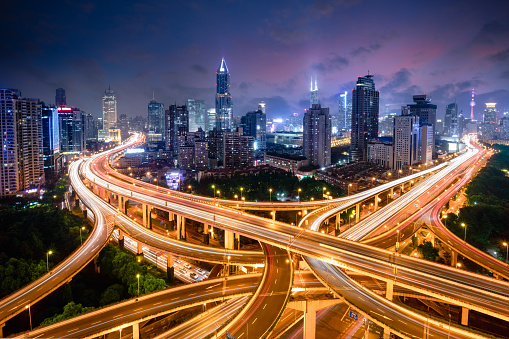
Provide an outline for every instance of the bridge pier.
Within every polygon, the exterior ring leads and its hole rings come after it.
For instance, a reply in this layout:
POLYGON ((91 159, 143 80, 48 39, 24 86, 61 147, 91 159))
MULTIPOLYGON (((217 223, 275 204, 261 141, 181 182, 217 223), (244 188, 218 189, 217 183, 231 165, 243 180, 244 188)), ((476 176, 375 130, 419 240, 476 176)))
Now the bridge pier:
POLYGON ((168 282, 172 282, 174 279, 174 259, 173 255, 169 254, 167 254, 167 278, 168 282))
POLYGON ((224 243, 225 249, 234 249, 235 243, 235 235, 233 232, 225 230, 224 233, 224 243))
POLYGON ((392 301, 393 297, 393 288, 394 282, 391 280, 387 280, 386 283, 386 299, 392 301))
POLYGON ((390 198, 393 199, 394 193, 394 187, 391 187, 390 192, 390 198))
POLYGON ((271 212, 272 220, 274 220, 275 222, 276 218, 276 211, 274 210, 272 211, 271 212))
POLYGON ((119 230, 118 242, 119 246, 120 249, 124 249, 124 238, 123 231, 121 230, 119 230))
POLYGON ((356 223, 358 223, 360 218, 360 203, 357 203, 355 209, 356 207, 355 213, 356 211, 355 219, 356 223))
POLYGON ((461 312, 461 325, 465 326, 469 326, 468 325, 469 309, 465 307, 462 307, 461 312))
POLYGON ((379 194, 376 194, 374 198, 374 211, 372 212, 377 212, 375 211, 379 208, 378 207, 379 194))
POLYGON ((236 233, 234 235, 235 240, 234 238, 234 245, 235 249, 240 250, 240 234, 236 233))
POLYGON ((177 236, 177 240, 185 240, 186 238, 185 219, 185 217, 178 215, 176 215, 177 236))
POLYGON ((138 240, 137 245, 137 256, 143 256, 142 242, 139 242, 138 240))
POLYGON ((451 252, 451 265, 452 267, 456 267, 457 263, 457 252, 453 250, 451 252))
POLYGON ((132 332, 133 339, 140 339, 140 334, 139 323, 136 323, 132 325, 132 331, 133 333, 132 332))
POLYGON ((287 307, 294 309, 299 310, 304 312, 304 330, 303 328, 304 339, 316 339, 316 312, 324 308, 332 306, 343 302, 343 299, 328 299, 326 300, 313 300, 293 301, 288 303, 287 307))

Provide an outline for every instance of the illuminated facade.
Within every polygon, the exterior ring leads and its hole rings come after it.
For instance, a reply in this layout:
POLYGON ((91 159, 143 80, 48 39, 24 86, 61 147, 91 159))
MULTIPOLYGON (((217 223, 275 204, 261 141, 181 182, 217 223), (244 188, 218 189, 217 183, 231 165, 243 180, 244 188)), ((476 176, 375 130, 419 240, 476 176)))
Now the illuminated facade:
MULTIPOLYGON (((117 102, 115 94, 109 87, 105 92, 102 99, 103 121, 103 130, 109 130, 109 128, 115 128, 117 120, 117 102)), ((109 135, 109 132, 105 132, 104 134, 109 135)))
POLYGON ((218 131, 222 132, 231 131, 231 122, 233 115, 233 110, 232 97, 230 91, 230 75, 225 61, 223 57, 220 65, 217 70, 216 81, 216 96, 215 100, 216 110, 216 118, 215 125, 218 131))
POLYGON ((303 149, 304 155, 308 160, 309 165, 321 167, 329 166, 331 163, 331 120, 329 112, 329 108, 322 108, 320 104, 314 104, 304 115, 303 123, 304 127, 303 138, 303 149))

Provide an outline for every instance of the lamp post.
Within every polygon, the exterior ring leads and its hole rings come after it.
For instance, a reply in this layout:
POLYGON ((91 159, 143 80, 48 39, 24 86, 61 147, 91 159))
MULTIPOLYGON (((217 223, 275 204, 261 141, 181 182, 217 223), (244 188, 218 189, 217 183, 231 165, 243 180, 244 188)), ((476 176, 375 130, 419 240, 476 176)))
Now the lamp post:
POLYGON ((30 304, 29 304, 26 306, 24 307, 28 309, 29 317, 30 327, 30 331, 32 331, 32 326, 31 313, 30 304))
POLYGON ((83 244, 82 237, 82 230, 85 230, 85 227, 83 226, 79 228, 80 232, 80 238, 81 244, 83 244))
POLYGON ((461 226, 464 227, 465 230, 464 235, 464 240, 466 243, 466 232, 467 228, 465 223, 461 223, 461 226))
POLYGON ((298 200, 300 203, 300 196, 301 188, 298 188, 298 200))
POLYGON ((399 232, 401 231, 397 230, 397 234, 396 249, 395 247, 396 251, 397 253, 399 249, 399 232))
POLYGON ((216 197, 215 194, 216 194, 215 191, 215 185, 212 185, 212 187, 214 194, 214 199, 216 197))
POLYGON ((53 254, 52 253, 51 249, 50 251, 47 252, 47 270, 49 273, 49 255, 53 254))
POLYGON ((240 186, 241 196, 241 200, 245 200, 243 198, 243 189, 245 188, 241 187, 240 186))
POLYGON ((237 201, 238 203, 238 195, 236 194, 235 193, 234 197, 237 201))
POLYGON ((447 227, 447 215, 443 215, 443 219, 446 221, 444 222, 446 229, 447 227))
POLYGON ((322 196, 325 202, 325 193, 326 187, 323 187, 322 192, 322 196))
POLYGON ((509 247, 507 242, 504 242, 503 244, 506 248, 506 265, 508 262, 508 257, 509 251, 509 247))
POLYGON ((136 277, 137 277, 138 285, 138 297, 140 294, 140 274, 137 274, 136 277))
POLYGON ((300 211, 297 213, 296 214, 296 220, 295 224, 297 227, 298 223, 298 216, 302 214, 300 211))
POLYGON ((269 191, 269 200, 271 203, 271 198, 272 188, 270 188, 269 191))
POLYGON ((348 188, 348 197, 350 194, 350 187, 352 187, 352 185, 353 184, 349 183, 348 188))

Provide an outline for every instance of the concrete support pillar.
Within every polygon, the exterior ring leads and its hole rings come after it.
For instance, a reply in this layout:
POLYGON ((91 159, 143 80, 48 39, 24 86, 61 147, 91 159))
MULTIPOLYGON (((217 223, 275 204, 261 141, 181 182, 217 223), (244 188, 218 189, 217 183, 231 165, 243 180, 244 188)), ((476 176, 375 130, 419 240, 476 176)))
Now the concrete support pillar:
POLYGON ((119 230, 119 235, 118 239, 119 247, 120 249, 124 249, 124 238, 123 231, 121 230, 119 230))
POLYGON ((240 234, 236 233, 234 235, 235 240, 234 241, 235 245, 235 249, 240 250, 240 234))
POLYGON ((386 283, 386 299, 391 300, 392 302, 393 296, 393 282, 392 280, 388 280, 386 283))
POLYGON ((186 221, 185 217, 182 216, 181 219, 181 228, 182 234, 181 236, 185 241, 187 237, 186 228, 186 221))
POLYGON ((137 242, 137 255, 143 255, 142 243, 141 242, 137 242))
POLYGON ((468 323, 469 309, 465 307, 462 307, 461 312, 461 325, 466 326, 468 326, 468 323))
POLYGON ((175 222, 176 224, 177 236, 177 240, 181 240, 181 220, 182 222, 181 216, 177 215, 176 216, 175 222))
POLYGON ((274 209, 272 212, 271 210, 272 220, 274 220, 275 222, 276 216, 276 212, 274 209))
POLYGON ((313 309, 309 309, 307 306, 304 316, 304 330, 303 328, 304 335, 304 339, 315 339, 316 337, 316 311, 313 309))
POLYGON ((225 230, 224 233, 224 241, 225 249, 234 249, 234 233, 230 231, 225 230))
POLYGON ((358 223, 360 218, 360 203, 358 203, 357 205, 356 203, 356 208, 355 213, 356 211, 355 219, 356 223, 358 223))
POLYGON ((451 250, 451 266, 456 267, 457 263, 457 252, 453 250, 452 252, 451 250))
POLYGON ((2 337, 4 337, 3 332, 3 328, 5 325, 5 323, 1 324, 0 325, 0 337, 4 338, 2 337))
POLYGON ((375 195, 374 200, 374 210, 375 212, 378 208, 378 205, 379 195, 377 195, 379 194, 375 195))
POLYGON ((435 244, 435 236, 432 232, 430 235, 430 240, 434 248, 435 244))
POLYGON ((393 199, 394 193, 394 187, 391 187, 390 192, 390 198, 393 199))
POLYGON ((118 204, 118 209, 122 212, 124 213, 123 201, 123 197, 122 196, 118 196, 117 200, 118 204))
POLYGON ((209 232, 209 226, 208 224, 204 224, 203 230, 203 234, 208 234, 209 232))
POLYGON ((340 212, 336 214, 336 229, 339 230, 341 226, 341 212, 340 212))
POLYGON ((147 227, 147 219, 148 221, 147 214, 147 206, 146 204, 142 204, 143 223, 143 226, 146 227, 147 227))
POLYGON ((167 278, 168 282, 172 282, 174 279, 174 259, 173 255, 169 254, 167 254, 167 278))
POLYGON ((133 335, 133 339, 140 339, 140 334, 139 323, 135 323, 134 325, 133 323, 133 330, 132 328, 133 335))

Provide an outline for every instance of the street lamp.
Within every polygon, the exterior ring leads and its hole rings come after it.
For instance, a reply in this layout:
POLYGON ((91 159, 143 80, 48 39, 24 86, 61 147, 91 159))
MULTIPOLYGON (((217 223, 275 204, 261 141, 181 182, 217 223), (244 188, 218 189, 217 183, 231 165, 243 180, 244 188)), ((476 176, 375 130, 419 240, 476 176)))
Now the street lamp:
POLYGON ((348 188, 348 197, 350 194, 350 187, 352 187, 352 185, 353 184, 349 183, 348 188))
POLYGON ((296 214, 296 220, 295 224, 297 227, 298 223, 298 216, 302 214, 300 211, 297 213, 296 214))
POLYGON ((301 188, 298 188, 298 200, 300 203, 300 196, 301 188))
POLYGON ((140 274, 138 274, 136 275, 138 282, 138 297, 140 294, 140 274))
POLYGON ((212 185, 212 187, 214 194, 214 199, 216 197, 215 194, 215 185, 212 185))
POLYGON ((447 221, 447 215, 443 215, 443 219, 445 220, 445 226, 447 229, 447 223, 446 225, 447 221))
POLYGON ((31 313, 30 304, 28 304, 28 305, 24 307, 27 309, 28 309, 29 317, 30 327, 30 331, 32 331, 32 326, 31 313))
POLYGON ((323 187, 322 191, 322 195, 325 201, 325 193, 326 187, 323 187))
POLYGON ((243 189, 245 188, 241 187, 240 186, 241 195, 241 200, 245 200, 242 198, 243 196, 243 189))
POLYGON ((508 257, 509 251, 509 247, 507 242, 504 242, 503 244, 506 248, 506 265, 508 262, 508 257))
POLYGON ((51 249, 50 251, 47 252, 47 270, 49 273, 49 255, 53 254, 52 253, 51 249))
POLYGON ((83 226, 79 229, 80 231, 80 238, 81 244, 83 244, 82 237, 82 230, 85 230, 85 226, 83 226))
POLYGON ((399 249, 399 232, 401 231, 397 230, 397 234, 396 249, 395 247, 396 251, 397 253, 399 249))
POLYGON ((238 195, 236 194, 235 193, 234 197, 237 201, 238 203, 238 195))
POLYGON ((272 188, 269 189, 269 194, 270 200, 269 200, 271 203, 271 198, 272 188))
POLYGON ((461 226, 464 227, 465 231, 464 238, 465 243, 466 241, 466 232, 467 228, 465 223, 461 223, 461 226))

